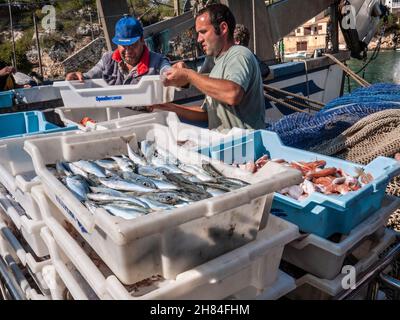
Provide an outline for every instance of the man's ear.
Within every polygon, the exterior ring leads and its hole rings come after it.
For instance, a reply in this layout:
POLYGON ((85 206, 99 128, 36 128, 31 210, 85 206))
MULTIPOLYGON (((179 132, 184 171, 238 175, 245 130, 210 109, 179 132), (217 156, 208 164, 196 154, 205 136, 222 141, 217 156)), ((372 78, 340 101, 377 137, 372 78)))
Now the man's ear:
POLYGON ((229 33, 229 28, 226 22, 224 21, 222 22, 221 22, 219 27, 220 29, 220 35, 224 35, 229 33))

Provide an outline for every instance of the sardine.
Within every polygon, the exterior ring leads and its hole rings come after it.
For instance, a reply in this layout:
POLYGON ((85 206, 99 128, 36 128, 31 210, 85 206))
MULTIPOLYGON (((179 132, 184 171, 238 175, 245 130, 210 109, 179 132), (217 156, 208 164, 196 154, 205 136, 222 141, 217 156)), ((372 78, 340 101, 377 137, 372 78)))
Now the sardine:
POLYGON ((155 190, 150 188, 149 188, 137 183, 135 183, 131 181, 127 181, 120 179, 115 179, 113 178, 109 179, 105 178, 101 178, 99 179, 100 183, 109 188, 110 188, 122 191, 128 191, 141 192, 139 193, 146 192, 152 192, 155 190))
POLYGON ((156 170, 165 175, 165 173, 180 174, 188 175, 188 173, 182 170, 176 166, 171 164, 167 164, 163 163, 165 164, 160 165, 156 170))
POLYGON ((136 174, 132 172, 123 172, 122 177, 126 180, 132 181, 142 185, 148 188, 154 189, 158 189, 155 183, 150 179, 146 177, 136 174))
POLYGON ((140 143, 140 149, 143 155, 148 162, 150 162, 156 150, 156 145, 154 141, 145 140, 141 142, 140 143))
POLYGON ((68 163, 68 167, 71 172, 75 175, 79 175, 85 178, 89 178, 87 177, 89 176, 87 172, 83 170, 79 167, 77 166, 73 163, 68 163))
POLYGON ((216 169, 212 164, 208 162, 203 160, 202 163, 202 168, 211 176, 215 178, 222 177, 223 177, 223 174, 216 169))
POLYGON ((97 193, 88 193, 87 196, 88 199, 97 202, 101 202, 108 203, 113 202, 111 203, 119 202, 123 202, 138 206, 142 208, 149 208, 149 206, 144 202, 136 198, 127 196, 114 196, 109 194, 97 193))
POLYGON ((106 205, 101 206, 110 213, 115 216, 116 216, 129 220, 135 219, 141 216, 145 215, 146 214, 142 212, 133 207, 134 208, 128 208, 113 204, 110 204, 106 205))
POLYGON ((168 180, 175 184, 179 186, 184 190, 190 192, 198 193, 203 194, 207 194, 207 192, 201 187, 189 181, 183 176, 178 174, 166 173, 165 175, 168 180))
POLYGON ((143 176, 159 179, 163 179, 164 177, 163 173, 158 170, 158 168, 154 168, 150 166, 139 166, 137 172, 139 174, 143 176))
POLYGON ((180 169, 189 173, 194 176, 195 176, 202 181, 215 181, 214 177, 210 176, 206 171, 202 169, 192 165, 189 165, 181 163, 179 166, 180 169))
POLYGON ((132 136, 128 138, 122 137, 121 138, 126 144, 127 146, 128 156, 130 160, 134 162, 134 163, 142 166, 146 166, 147 164, 147 162, 145 158, 133 151, 129 143, 133 137, 134 136, 132 136))
POLYGON ((106 177, 104 169, 94 162, 82 160, 78 161, 71 163, 76 166, 82 170, 88 173, 88 174, 92 174, 100 178, 102 178, 106 177))
POLYGON ((87 195, 90 191, 89 192, 89 187, 85 179, 78 175, 76 176, 69 176, 65 178, 65 181, 66 185, 71 192, 81 201, 83 201, 87 199, 87 195))
POLYGON ((146 208, 148 207, 145 202, 142 201, 134 195, 125 193, 112 189, 108 188, 96 187, 90 187, 90 189, 93 193, 104 194, 108 195, 112 197, 118 201, 121 200, 141 206, 146 208))
POLYGON ((95 214, 96 209, 98 208, 93 202, 89 201, 85 201, 84 204, 89 211, 93 214, 95 214))
POLYGON ((179 196, 175 193, 167 192, 163 192, 159 193, 148 194, 147 197, 147 198, 166 204, 174 205, 178 203, 180 200, 179 196))
POLYGON ((167 191, 178 190, 181 188, 177 186, 176 185, 169 182, 165 180, 163 180, 151 179, 151 180, 159 190, 163 191, 167 191))
POLYGON ((127 172, 131 172, 135 170, 136 165, 130 160, 128 158, 116 157, 110 157, 115 161, 116 161, 121 171, 127 172))
POLYGON ((210 187, 208 187, 206 188, 207 192, 209 192, 214 198, 214 196, 218 196, 226 193, 226 191, 223 191, 223 190, 210 187))
POLYGON ((95 163, 101 167, 105 169, 112 170, 118 170, 119 168, 119 167, 118 163, 114 160, 100 159, 102 160, 96 160, 95 163))
POLYGON ((56 164, 56 169, 57 173, 61 175, 62 176, 71 176, 72 174, 72 173, 69 169, 68 164, 62 161, 57 161, 56 164))
POLYGON ((172 208, 172 206, 155 200, 147 197, 140 197, 140 200, 147 204, 150 208, 157 211, 162 210, 168 210, 172 208))

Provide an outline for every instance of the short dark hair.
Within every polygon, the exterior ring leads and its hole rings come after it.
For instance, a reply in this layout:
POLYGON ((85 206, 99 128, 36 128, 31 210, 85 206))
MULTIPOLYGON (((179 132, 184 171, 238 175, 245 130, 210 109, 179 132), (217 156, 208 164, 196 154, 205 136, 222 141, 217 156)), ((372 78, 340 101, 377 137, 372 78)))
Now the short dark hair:
POLYGON ((235 42, 237 42, 241 45, 247 47, 248 47, 250 39, 250 33, 248 29, 242 24, 237 24, 234 31, 234 38, 235 42))
POLYGON ((235 17, 227 6, 222 4, 210 4, 199 11, 197 15, 196 14, 196 19, 203 14, 208 13, 210 17, 210 21, 214 28, 217 35, 221 34, 220 33, 220 25, 222 22, 226 22, 228 26, 228 38, 233 41, 233 36, 236 23, 235 17))

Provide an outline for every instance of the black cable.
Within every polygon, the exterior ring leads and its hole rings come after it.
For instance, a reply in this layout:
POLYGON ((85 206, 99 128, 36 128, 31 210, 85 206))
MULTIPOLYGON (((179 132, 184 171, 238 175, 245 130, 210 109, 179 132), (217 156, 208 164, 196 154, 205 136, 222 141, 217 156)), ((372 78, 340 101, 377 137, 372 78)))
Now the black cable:
POLYGON ((373 61, 376 60, 380 52, 382 39, 383 38, 386 27, 385 24, 382 29, 381 34, 379 38, 378 43, 372 54, 368 60, 363 66, 361 69, 356 72, 356 74, 358 74, 363 71, 364 71, 363 75, 363 79, 365 75, 365 70, 368 65, 373 61))

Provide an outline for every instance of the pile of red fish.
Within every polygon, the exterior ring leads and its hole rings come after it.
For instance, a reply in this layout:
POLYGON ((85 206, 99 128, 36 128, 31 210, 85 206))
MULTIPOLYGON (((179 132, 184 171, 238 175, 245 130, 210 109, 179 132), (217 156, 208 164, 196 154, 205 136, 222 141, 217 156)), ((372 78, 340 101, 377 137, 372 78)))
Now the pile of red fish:
POLYGON ((296 185, 280 190, 279 193, 286 195, 297 200, 303 200, 311 194, 315 192, 319 192, 327 195, 334 194, 346 194, 352 191, 356 191, 366 184, 370 183, 373 179, 372 175, 364 172, 363 168, 358 168, 356 176, 352 176, 343 171, 341 168, 330 167, 326 167, 326 161, 322 160, 318 160, 310 162, 296 161, 289 162, 283 159, 271 159, 266 155, 264 155, 255 162, 250 162, 238 166, 243 169, 255 173, 267 163, 270 161, 294 168, 301 171, 304 180, 300 185, 296 185))

